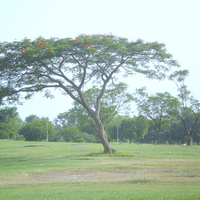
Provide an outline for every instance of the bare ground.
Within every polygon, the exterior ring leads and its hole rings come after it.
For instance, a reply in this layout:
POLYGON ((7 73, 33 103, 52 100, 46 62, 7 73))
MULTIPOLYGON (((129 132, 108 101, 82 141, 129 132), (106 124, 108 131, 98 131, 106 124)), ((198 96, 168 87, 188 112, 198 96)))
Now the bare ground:
MULTIPOLYGON (((152 181, 161 180, 165 180, 192 179, 190 178, 192 177, 183 176, 177 173, 171 172, 166 169, 161 169, 149 168, 147 169, 136 169, 132 170, 128 169, 119 169, 103 171, 104 170, 73 170, 57 171, 48 173, 38 174, 21 174, 17 177, 13 177, 13 179, 3 180, 5 181, 0 181, 0 185, 10 184, 29 183, 62 182, 85 182, 83 181, 92 182, 107 182, 130 181, 134 181, 139 183, 142 180, 152 181)), ((197 174, 197 176, 193 177, 192 178, 200 180, 200 178, 197 174)))

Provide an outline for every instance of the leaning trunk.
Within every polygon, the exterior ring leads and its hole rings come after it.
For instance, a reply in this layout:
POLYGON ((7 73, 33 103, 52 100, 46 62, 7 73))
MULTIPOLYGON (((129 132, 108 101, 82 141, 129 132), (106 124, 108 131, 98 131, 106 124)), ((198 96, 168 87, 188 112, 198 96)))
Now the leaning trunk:
POLYGON ((109 144, 104 128, 104 127, 101 121, 98 117, 95 117, 95 120, 98 130, 101 141, 104 148, 104 153, 112 153, 116 151, 117 150, 112 149, 109 144))

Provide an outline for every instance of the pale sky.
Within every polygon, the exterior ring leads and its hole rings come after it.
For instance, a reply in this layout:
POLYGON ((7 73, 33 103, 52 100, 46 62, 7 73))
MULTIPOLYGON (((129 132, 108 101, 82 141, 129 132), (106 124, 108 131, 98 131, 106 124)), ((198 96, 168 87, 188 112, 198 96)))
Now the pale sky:
MULTIPOLYGON (((182 67, 182 69, 188 69, 190 74, 186 81, 188 87, 196 99, 200 100, 199 84, 200 64, 200 27, 199 23, 200 19, 200 0, 97 0, 5 0, 0 0, 0 42, 6 41, 11 42, 16 39, 21 40, 25 37, 33 40, 41 35, 46 38, 55 37, 61 38, 70 37, 75 37, 83 33, 87 34, 110 33, 114 35, 128 38, 131 41, 140 38, 148 42, 160 41, 166 44, 167 51, 172 54, 182 67)), ((17 106, 20 117, 24 120, 29 115, 34 114, 40 117, 49 117, 52 121, 60 113, 67 111, 71 106, 72 101, 70 97, 58 95, 56 92, 57 96, 54 100, 43 98, 41 94, 36 95, 30 100, 24 102, 23 106, 17 106)), ((130 86, 129 91, 134 92, 136 88, 146 86, 150 93, 163 92, 167 91, 176 96, 176 87, 172 82, 166 81, 162 82, 150 81, 139 76, 136 76, 126 81, 130 86)))

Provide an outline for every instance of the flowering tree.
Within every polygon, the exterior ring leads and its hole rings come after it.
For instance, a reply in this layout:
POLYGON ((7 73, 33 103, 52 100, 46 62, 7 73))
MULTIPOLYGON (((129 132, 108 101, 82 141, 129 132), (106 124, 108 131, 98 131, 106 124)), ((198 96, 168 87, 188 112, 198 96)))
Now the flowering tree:
POLYGON ((26 94, 25 98, 29 98, 33 93, 45 90, 46 97, 50 96, 48 88, 58 88, 62 90, 64 94, 68 95, 75 101, 84 107, 94 120, 97 126, 104 149, 105 153, 114 151, 109 144, 105 133, 103 124, 100 118, 100 102, 104 95, 107 86, 112 87, 114 91, 119 81, 116 76, 122 73, 126 76, 131 76, 137 73, 141 73, 150 78, 162 79, 171 66, 178 66, 177 62, 173 60, 171 54, 166 53, 165 45, 157 42, 147 43, 139 39, 136 41, 129 42, 126 38, 117 37, 112 35, 81 35, 74 39, 70 38, 61 39, 55 38, 50 39, 38 38, 33 41, 26 38, 22 41, 17 41, 10 43, 5 42, 0 44, 0 63, 1 93, 5 96, 11 96, 24 91, 26 94), (87 89, 92 85, 100 88, 99 94, 94 96, 96 104, 92 107, 88 105, 84 92, 87 89))

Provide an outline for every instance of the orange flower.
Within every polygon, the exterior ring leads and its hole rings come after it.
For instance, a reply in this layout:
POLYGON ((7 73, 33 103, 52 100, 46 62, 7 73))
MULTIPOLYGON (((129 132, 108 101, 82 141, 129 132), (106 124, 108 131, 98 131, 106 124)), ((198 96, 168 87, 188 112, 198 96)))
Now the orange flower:
POLYGON ((75 38, 75 40, 76 42, 81 41, 77 38, 75 38))
POLYGON ((64 45, 67 47, 69 45, 64 45))

